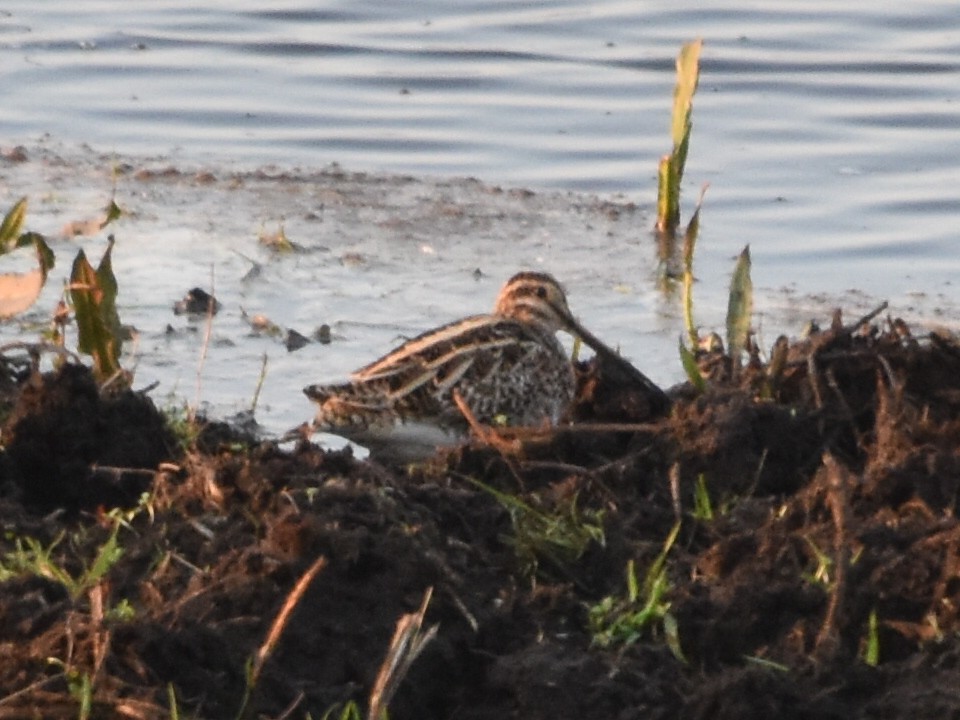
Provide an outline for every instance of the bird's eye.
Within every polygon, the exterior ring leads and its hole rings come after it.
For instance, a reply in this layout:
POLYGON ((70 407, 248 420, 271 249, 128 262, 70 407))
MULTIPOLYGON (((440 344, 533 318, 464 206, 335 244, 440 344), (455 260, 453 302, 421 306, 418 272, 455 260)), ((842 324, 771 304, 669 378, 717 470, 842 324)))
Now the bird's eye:
POLYGON ((536 292, 538 297, 544 300, 547 296, 547 290, 545 287, 541 286, 537 288, 536 292))

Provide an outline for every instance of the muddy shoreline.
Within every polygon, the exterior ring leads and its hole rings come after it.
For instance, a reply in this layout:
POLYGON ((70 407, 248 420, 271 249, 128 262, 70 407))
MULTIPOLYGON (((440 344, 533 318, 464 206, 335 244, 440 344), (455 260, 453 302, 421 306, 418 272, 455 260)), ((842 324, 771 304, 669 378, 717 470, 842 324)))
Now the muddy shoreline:
POLYGON ((209 422, 190 436, 175 433, 148 397, 131 392, 101 394, 86 369, 71 365, 44 375, 7 367, 1 494, 3 530, 0 593, 0 718, 77 717, 85 698, 96 717, 200 717, 318 717, 352 699, 364 709, 399 618, 418 609, 426 588, 434 588, 423 627, 437 625, 437 635, 412 663, 390 704, 391 718, 614 717, 948 717, 959 712, 960 528, 956 518, 960 477, 960 344, 946 335, 910 336, 904 324, 882 319, 874 326, 838 326, 793 344, 781 369, 754 359, 734 381, 721 358, 700 358, 713 374, 707 393, 677 388, 670 413, 655 418, 620 380, 585 370, 576 426, 522 441, 519 453, 474 442, 414 468, 386 467, 304 441, 284 448, 209 422), (247 670, 300 577, 320 556, 327 563, 299 598, 251 686, 247 670), (663 582, 651 621, 636 621, 646 597, 627 603, 626 567, 632 560, 640 585, 663 553, 663 582), (610 597, 607 625, 628 618, 636 624, 601 641, 596 608, 610 597), (664 541, 679 521, 677 538, 664 555, 664 541))

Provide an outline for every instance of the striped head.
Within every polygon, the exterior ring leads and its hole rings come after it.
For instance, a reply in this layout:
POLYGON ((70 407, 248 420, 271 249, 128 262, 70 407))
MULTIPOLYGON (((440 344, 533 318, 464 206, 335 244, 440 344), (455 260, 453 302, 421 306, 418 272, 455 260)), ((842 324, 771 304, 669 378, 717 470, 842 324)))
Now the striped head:
POLYGON ((579 326, 569 309, 564 291, 560 284, 549 274, 529 271, 525 271, 515 275, 505 283, 497 299, 493 314, 538 327, 551 333, 562 330, 579 335, 579 326))
MULTIPOLYGON (((503 287, 497 299, 494 315, 505 317, 539 328, 542 332, 551 333, 562 330, 578 338, 596 352, 614 360, 617 364, 623 364, 617 353, 584 327, 570 312, 563 287, 549 274, 530 271, 524 271, 513 276, 503 287)), ((629 366, 631 373, 639 372, 629 366)))

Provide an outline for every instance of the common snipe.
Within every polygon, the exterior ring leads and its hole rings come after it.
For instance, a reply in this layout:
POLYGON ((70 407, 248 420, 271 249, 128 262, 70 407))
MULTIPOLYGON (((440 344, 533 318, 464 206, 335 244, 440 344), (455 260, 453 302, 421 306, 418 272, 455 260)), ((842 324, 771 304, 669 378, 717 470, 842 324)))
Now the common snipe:
MULTIPOLYGON (((570 311, 561 285, 549 274, 527 271, 515 275, 502 287, 492 314, 467 317, 419 335, 374 362, 354 372, 347 383, 332 385, 312 385, 303 390, 319 407, 313 428, 340 435, 369 448, 376 456, 410 460, 424 456, 462 436, 468 424, 453 399, 456 391, 480 423, 505 422, 513 426, 536 426, 548 421, 555 424, 564 418, 574 397, 576 382, 572 362, 555 336, 559 329, 578 337, 598 353, 615 359, 617 354, 579 324, 570 311)), ((665 400, 661 389, 623 360, 630 374, 654 395, 665 400)))

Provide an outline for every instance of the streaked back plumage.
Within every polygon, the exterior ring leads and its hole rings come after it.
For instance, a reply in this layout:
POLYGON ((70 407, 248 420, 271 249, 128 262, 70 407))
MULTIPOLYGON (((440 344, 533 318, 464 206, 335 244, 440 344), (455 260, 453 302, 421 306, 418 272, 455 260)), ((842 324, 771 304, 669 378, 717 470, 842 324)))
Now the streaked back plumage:
POLYGON ((571 362, 554 334, 560 329, 574 331, 575 325, 562 288, 550 275, 526 271, 512 277, 501 290, 492 314, 472 316, 423 333, 353 373, 348 383, 305 388, 305 393, 319 405, 315 427, 347 437, 376 450, 389 443, 400 426, 409 426, 404 438, 405 448, 393 447, 391 454, 416 457, 430 452, 443 437, 453 440, 465 430, 465 422, 452 399, 456 389, 480 423, 504 420, 512 425, 534 425, 562 420, 574 396, 575 380, 571 362), (423 426, 424 447, 417 447, 415 427, 423 426))
POLYGON ((548 274, 528 271, 515 274, 502 288, 491 314, 471 316, 423 333, 353 373, 348 382, 335 385, 313 385, 303 390, 318 406, 315 429, 326 430, 363 444, 382 458, 409 460, 427 456, 439 445, 460 439, 467 425, 453 398, 457 392, 479 422, 527 426, 561 422, 569 413, 576 387, 573 365, 555 335, 560 329, 578 337, 596 352, 605 370, 644 395, 653 415, 668 411, 671 400, 658 386, 579 323, 570 312, 563 288, 548 274))

